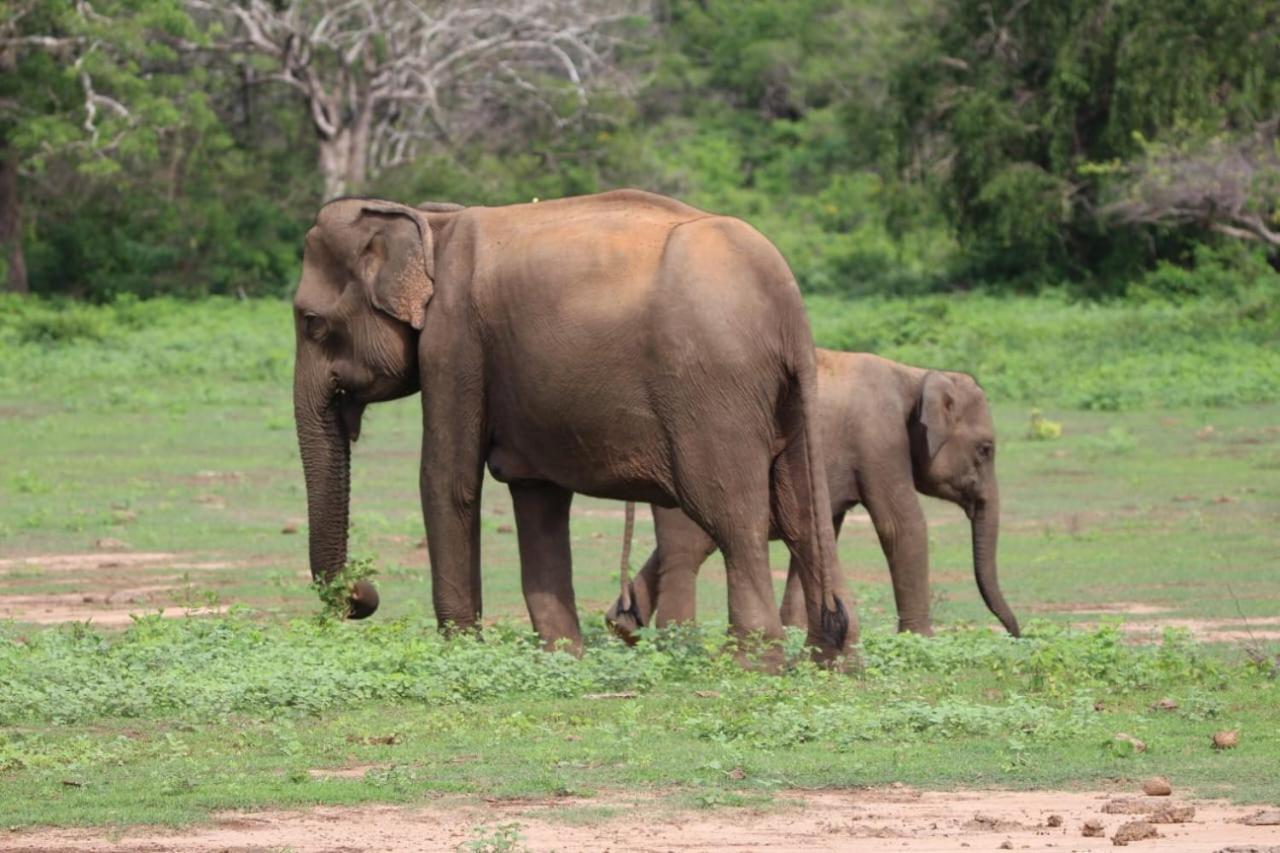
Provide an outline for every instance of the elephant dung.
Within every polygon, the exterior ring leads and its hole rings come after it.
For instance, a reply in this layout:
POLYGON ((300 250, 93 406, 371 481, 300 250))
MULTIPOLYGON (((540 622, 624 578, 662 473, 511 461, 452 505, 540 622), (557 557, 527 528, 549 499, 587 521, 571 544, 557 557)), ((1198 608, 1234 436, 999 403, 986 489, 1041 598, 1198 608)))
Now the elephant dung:
POLYGON ((1156 797, 1141 797, 1139 798, 1119 798, 1108 801, 1102 808, 1103 812, 1109 814, 1140 814, 1149 815, 1148 820, 1155 823, 1180 823, 1190 821, 1195 813, 1194 806, 1180 803, 1175 803, 1156 797))
POLYGON ((1161 837, 1155 826, 1146 821, 1131 821, 1120 826, 1112 837, 1112 843, 1116 846, 1125 846, 1131 842, 1161 837))
POLYGON ((1105 834, 1105 827, 1101 821, 1095 818, 1086 820, 1081 827, 1081 832, 1084 837, 1103 837, 1105 834))
POLYGON ((1233 730, 1223 730, 1212 735, 1212 745, 1214 749, 1222 750, 1234 748, 1238 745, 1239 739, 1239 735, 1237 731, 1233 730))
POLYGON ((1280 809, 1274 809, 1270 810, 1261 810, 1240 820, 1241 823, 1251 826, 1267 826, 1280 825, 1280 809))
POLYGON ((1148 796, 1162 797, 1169 796, 1172 791, 1171 786, 1165 778, 1160 776, 1156 776, 1144 781, 1142 788, 1143 792, 1148 796))

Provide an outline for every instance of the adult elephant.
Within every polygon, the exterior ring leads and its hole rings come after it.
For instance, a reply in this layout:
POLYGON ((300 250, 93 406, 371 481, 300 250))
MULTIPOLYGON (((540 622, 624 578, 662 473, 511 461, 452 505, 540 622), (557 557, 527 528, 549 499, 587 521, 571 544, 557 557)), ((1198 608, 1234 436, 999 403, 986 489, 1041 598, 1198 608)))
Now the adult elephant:
MULTIPOLYGON (((296 422, 306 483, 312 575, 329 579, 346 563, 350 452, 366 405, 422 391, 423 429, 420 482, 437 618, 443 628, 471 629, 481 616, 479 511, 483 466, 512 490, 524 592, 534 627, 546 644, 581 642, 571 579, 569 509, 573 492, 679 508, 709 533, 726 555, 731 630, 740 638, 782 636, 766 557, 771 528, 783 537, 794 552, 813 647, 823 660, 839 657, 857 637, 857 620, 844 602, 823 468, 817 461, 815 358, 811 335, 795 280, 774 246, 747 224, 642 191, 621 192, 494 208, 418 209, 386 201, 344 198, 324 205, 307 235, 295 306, 297 353, 294 390, 296 422)), ((352 589, 351 616, 367 616, 378 606, 374 587, 362 582, 352 589)), ((770 642, 765 664, 781 654, 770 642)))
MULTIPOLYGON (((973 565, 978 588, 988 607, 1012 635, 1019 636, 1019 625, 998 586, 996 556, 1000 506, 995 466, 995 432, 987 400, 979 385, 967 374, 924 370, 871 355, 818 349, 818 416, 831 502, 830 509, 837 536, 848 509, 865 504, 889 565, 898 613, 898 630, 931 634, 927 527, 916 492, 954 502, 963 508, 971 522, 973 565)), ((715 548, 714 541, 678 509, 653 508, 657 546, 631 587, 629 608, 616 601, 606 617, 611 627, 626 639, 634 640, 634 629, 655 619, 658 626, 694 620, 696 571, 715 548)), ((806 616, 799 604, 797 578, 789 574, 782 618, 784 624, 804 626, 806 616)))

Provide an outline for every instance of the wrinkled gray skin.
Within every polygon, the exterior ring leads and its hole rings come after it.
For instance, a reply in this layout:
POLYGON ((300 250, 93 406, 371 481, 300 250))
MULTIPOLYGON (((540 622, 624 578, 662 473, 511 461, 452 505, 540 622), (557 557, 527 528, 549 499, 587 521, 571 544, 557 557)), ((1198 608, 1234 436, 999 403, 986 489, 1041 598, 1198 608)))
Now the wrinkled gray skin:
MULTIPOLYGON (((860 503, 866 506, 889 565, 901 630, 931 634, 927 527, 917 492, 959 504, 971 521, 975 581, 988 607, 1014 637, 1019 635, 1019 625, 998 586, 996 560, 1000 505, 995 468, 995 431, 985 394, 969 375, 910 367, 872 355, 818 349, 819 420, 835 531, 839 532, 846 512, 860 503)), ((694 620, 696 612, 695 585, 697 570, 714 549, 714 542, 680 510, 653 507, 657 547, 634 582, 630 613, 616 602, 605 617, 615 632, 632 642, 637 623, 663 625, 694 620)), ((785 625, 805 625, 794 576, 789 574, 782 616, 785 625)))
MULTIPOLYGON (((346 563, 350 452, 366 405, 422 391, 423 433, 420 480, 437 618, 445 630, 474 628, 481 614, 479 511, 483 467, 511 489, 518 532, 524 593, 534 627, 547 645, 581 646, 572 583, 568 518, 573 492, 680 508, 711 534, 727 556, 730 623, 746 654, 753 636, 776 641, 782 632, 767 563, 768 532, 778 530, 793 551, 810 637, 820 659, 838 660, 858 636, 836 560, 824 468, 815 461, 815 358, 809 327, 794 279, 775 247, 747 224, 634 190, 592 196, 497 208, 434 206, 424 210, 377 200, 343 199, 324 205, 306 239, 302 273, 294 301, 296 329, 295 415, 307 490, 312 575, 329 579, 346 563)), ((355 587, 350 615, 367 616, 378 604, 372 585, 355 587)), ((781 659, 776 643, 764 644, 766 667, 781 659)))

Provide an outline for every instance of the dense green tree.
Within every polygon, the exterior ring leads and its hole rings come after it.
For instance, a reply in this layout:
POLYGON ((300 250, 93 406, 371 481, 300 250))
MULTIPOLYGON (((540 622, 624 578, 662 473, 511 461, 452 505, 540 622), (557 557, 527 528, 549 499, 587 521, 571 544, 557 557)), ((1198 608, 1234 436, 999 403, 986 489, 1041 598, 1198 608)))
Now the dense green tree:
POLYGON ((961 241, 968 273, 977 278, 1034 282, 1067 276, 1108 279, 1131 276, 1138 268, 1183 251, 1188 240, 1204 238, 1185 229, 1148 229, 1144 237, 1127 228, 1114 228, 1098 213, 1123 162, 1143 155, 1144 140, 1253 133, 1280 114, 1280 5, 1254 0, 1071 0, 1033 4, 1024 0, 942 0, 929 18, 913 24, 912 51, 896 70, 895 94, 903 168, 924 180, 938 179, 942 199, 961 241))

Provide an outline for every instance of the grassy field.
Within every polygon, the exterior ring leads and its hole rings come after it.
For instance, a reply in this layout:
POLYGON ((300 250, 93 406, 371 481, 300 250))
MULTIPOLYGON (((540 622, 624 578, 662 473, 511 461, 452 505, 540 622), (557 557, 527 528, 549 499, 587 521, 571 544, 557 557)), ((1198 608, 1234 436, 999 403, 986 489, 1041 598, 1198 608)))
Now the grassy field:
MULTIPOLYGON (((861 673, 835 677, 799 663, 780 678, 742 673, 716 652, 723 635, 724 571, 713 557, 700 582, 701 632, 673 633, 628 651, 604 635, 599 614, 615 594, 621 505, 583 498, 574 504, 575 581, 590 645, 582 661, 537 652, 526 634, 508 497, 493 483, 484 491, 485 615, 499 622, 480 644, 436 639, 416 488, 419 424, 415 399, 370 409, 353 461, 353 554, 374 558, 384 607, 369 624, 320 624, 305 568, 305 507, 288 391, 292 344, 285 305, 270 302, 126 303, 100 308, 7 302, 0 316, 0 616, 13 617, 0 630, 0 825, 186 822, 226 807, 416 800, 445 792, 519 797, 650 788, 689 806, 763 803, 783 788, 904 782, 925 787, 1075 787, 1160 772, 1197 791, 1252 802, 1280 800, 1280 692, 1272 662, 1280 648, 1280 360, 1275 313, 1249 303, 1098 307, 976 297, 965 300, 811 305, 820 341, 976 372, 995 398, 1004 512, 1000 557, 1002 587, 1031 636, 1020 643, 993 633, 972 581, 967 524, 957 508, 928 500, 938 639, 896 638, 887 570, 864 514, 847 523, 839 550, 858 597, 865 638, 861 673), (1052 441, 1027 436, 1032 405, 1063 427, 1052 441), (1242 745, 1224 753, 1209 748, 1210 733, 1239 729, 1242 745), (144 615, 164 608, 169 615, 218 610, 220 615, 170 619, 144 615), (1121 731, 1145 741, 1143 753, 1112 739, 1121 731), (1151 710, 1164 697, 1178 708, 1151 710)), ((652 548, 652 528, 642 514, 636 555, 652 548)))

